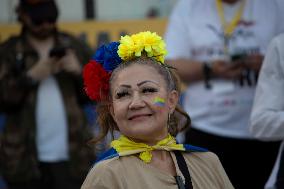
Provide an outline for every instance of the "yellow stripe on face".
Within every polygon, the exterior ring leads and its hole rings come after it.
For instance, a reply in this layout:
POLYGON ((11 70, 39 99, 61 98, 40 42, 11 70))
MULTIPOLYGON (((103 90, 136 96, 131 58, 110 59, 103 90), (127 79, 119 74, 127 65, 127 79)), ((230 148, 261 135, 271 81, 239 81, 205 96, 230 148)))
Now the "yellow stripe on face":
POLYGON ((155 105, 160 106, 164 106, 165 104, 165 99, 159 97, 155 97, 154 102, 155 105))

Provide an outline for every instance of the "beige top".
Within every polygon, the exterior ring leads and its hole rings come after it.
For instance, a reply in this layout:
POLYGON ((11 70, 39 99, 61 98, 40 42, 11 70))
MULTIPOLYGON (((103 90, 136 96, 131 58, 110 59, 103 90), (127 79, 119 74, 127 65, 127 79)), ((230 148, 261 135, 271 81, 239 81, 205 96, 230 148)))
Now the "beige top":
MULTIPOLYGON (((171 175, 156 168, 144 162, 135 156, 126 156, 124 157, 117 157, 99 162, 92 168, 84 182, 81 189, 144 189, 158 188, 167 189, 177 189, 176 179, 171 175)), ((211 152, 193 152, 189 153, 182 153, 185 159, 189 169, 194 189, 232 189, 234 188, 228 178, 217 156, 211 152)), ((171 152, 176 169, 177 174, 183 177, 179 169, 173 152, 171 152)))

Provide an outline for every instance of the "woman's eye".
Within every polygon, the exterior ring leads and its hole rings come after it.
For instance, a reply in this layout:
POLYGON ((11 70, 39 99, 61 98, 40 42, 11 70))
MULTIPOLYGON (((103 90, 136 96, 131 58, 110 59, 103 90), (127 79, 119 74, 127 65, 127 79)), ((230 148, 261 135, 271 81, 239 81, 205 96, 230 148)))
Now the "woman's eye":
POLYGON ((153 88, 145 88, 141 91, 144 93, 153 93, 159 91, 157 89, 153 88))
POLYGON ((130 94, 126 91, 122 91, 124 92, 119 92, 116 94, 116 98, 118 98, 118 99, 126 96, 130 94))

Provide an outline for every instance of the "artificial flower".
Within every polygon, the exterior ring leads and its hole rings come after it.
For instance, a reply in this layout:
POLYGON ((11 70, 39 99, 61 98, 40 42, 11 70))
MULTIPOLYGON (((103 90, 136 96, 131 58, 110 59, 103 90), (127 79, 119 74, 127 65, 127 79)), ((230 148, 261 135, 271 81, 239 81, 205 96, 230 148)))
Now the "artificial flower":
POLYGON ((110 73, 106 72, 106 71, 101 64, 93 60, 92 59, 89 63, 84 66, 83 73, 84 84, 85 88, 84 88, 86 93, 89 97, 89 98, 93 100, 98 101, 105 99, 107 97, 109 89, 109 83, 110 73))
POLYGON ((103 45, 97 50, 95 55, 92 59, 97 60, 95 61, 101 64, 102 64, 103 68, 107 71, 109 72, 114 70, 122 61, 120 57, 118 56, 117 52, 119 44, 119 42, 112 42, 106 45, 103 45))
POLYGON ((165 56, 167 52, 165 48, 165 43, 160 36, 158 36, 154 31, 153 33, 148 31, 144 32, 140 32, 140 33, 129 36, 128 35, 121 37, 120 44, 118 48, 118 52, 117 52, 121 59, 126 61, 136 56, 136 57, 140 57, 143 52, 145 51, 148 57, 152 57, 156 59, 158 61, 162 63, 164 63, 164 56, 165 56))

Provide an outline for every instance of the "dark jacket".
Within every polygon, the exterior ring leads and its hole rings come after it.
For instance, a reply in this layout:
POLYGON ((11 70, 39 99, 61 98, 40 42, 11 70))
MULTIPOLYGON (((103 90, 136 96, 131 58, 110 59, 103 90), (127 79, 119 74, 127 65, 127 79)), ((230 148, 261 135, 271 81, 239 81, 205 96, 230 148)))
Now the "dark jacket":
MULTIPOLYGON (((27 70, 35 64, 39 58, 36 52, 27 42, 23 34, 19 36, 12 37, 0 45, 0 112, 4 112, 6 116, 6 121, 4 129, 0 137, 0 172, 9 182, 21 182, 39 178, 40 174, 38 167, 37 151, 35 141, 36 126, 35 123, 35 107, 38 84, 25 76, 27 70)), ((85 144, 92 136, 83 111, 83 105, 88 102, 83 90, 81 76, 76 76, 66 72, 61 72, 55 75, 63 97, 68 124, 69 154, 70 174, 76 179, 83 179, 86 175, 94 158, 94 153, 92 149, 85 144)), ((56 35, 56 46, 63 45, 73 49, 81 63, 87 63, 92 53, 90 49, 84 44, 70 35, 58 32, 56 35)))

